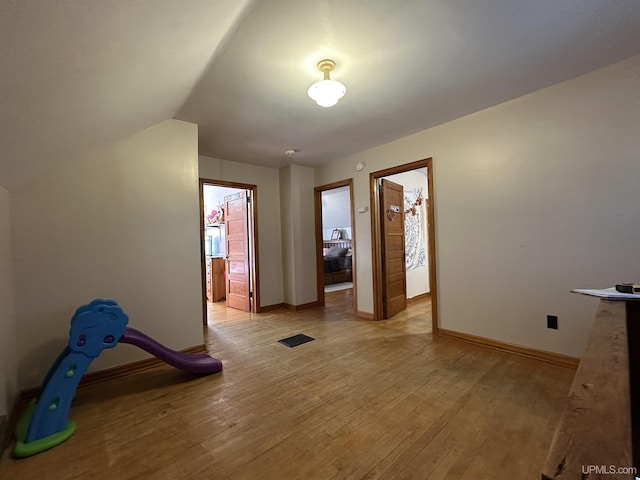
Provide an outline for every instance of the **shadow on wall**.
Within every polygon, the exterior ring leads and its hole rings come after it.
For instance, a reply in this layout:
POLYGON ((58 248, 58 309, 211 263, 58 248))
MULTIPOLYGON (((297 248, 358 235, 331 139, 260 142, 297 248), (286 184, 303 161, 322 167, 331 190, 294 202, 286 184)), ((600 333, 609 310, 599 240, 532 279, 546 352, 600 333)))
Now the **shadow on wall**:
POLYGON ((60 331, 60 335, 53 339, 49 339, 44 343, 34 344, 23 354, 19 360, 18 369, 19 389, 23 390, 38 387, 40 387, 46 374, 59 355, 68 343, 68 328, 60 331))

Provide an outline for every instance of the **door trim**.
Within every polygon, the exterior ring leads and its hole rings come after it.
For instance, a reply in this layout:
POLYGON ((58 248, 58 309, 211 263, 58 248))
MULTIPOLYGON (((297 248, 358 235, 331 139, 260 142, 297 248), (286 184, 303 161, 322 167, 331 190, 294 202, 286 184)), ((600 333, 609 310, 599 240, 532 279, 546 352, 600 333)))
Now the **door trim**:
POLYGON ((357 312, 356 263, 357 265, 356 250, 356 240, 354 208, 353 178, 347 179, 320 186, 314 188, 314 204, 315 226, 316 257, 317 287, 317 305, 321 306, 325 306, 324 281, 323 242, 322 233, 322 192, 345 186, 349 186, 350 206, 351 232, 352 260, 353 305, 354 312, 357 312))
POLYGON ((432 307, 432 333, 437 336, 439 327, 438 316, 438 307, 435 228, 435 202, 433 184, 433 163, 432 158, 424 159, 370 173, 371 232, 372 256, 372 268, 374 303, 373 320, 381 320, 383 316, 382 297, 382 281, 381 239, 380 210, 378 179, 391 175, 427 167, 427 179, 428 205, 427 210, 428 226, 427 230, 429 273, 429 279, 432 307))
POLYGON ((251 191, 251 202, 249 207, 250 213, 250 227, 253 240, 250 249, 250 266, 253 270, 251 282, 253 293, 253 297, 251 301, 252 311, 256 313, 261 312, 260 301, 259 259, 258 217, 258 203, 257 186, 252 184, 246 184, 237 182, 226 181, 199 177, 200 243, 201 269, 202 295, 203 317, 203 326, 207 326, 206 282, 205 248, 203 244, 204 238, 204 203, 203 188, 205 184, 214 186, 242 189, 251 191))

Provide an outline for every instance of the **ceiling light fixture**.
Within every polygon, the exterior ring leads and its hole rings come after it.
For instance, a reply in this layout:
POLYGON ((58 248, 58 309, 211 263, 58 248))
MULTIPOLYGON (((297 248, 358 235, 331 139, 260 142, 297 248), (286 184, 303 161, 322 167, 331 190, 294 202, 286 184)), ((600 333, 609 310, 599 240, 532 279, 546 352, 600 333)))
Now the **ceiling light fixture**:
POLYGON ((346 88, 341 82, 329 79, 329 73, 334 70, 336 63, 332 60, 328 59, 324 59, 318 62, 317 67, 324 75, 324 79, 311 85, 308 90, 309 97, 315 101, 319 105, 323 107, 330 107, 336 104, 346 93, 346 88))

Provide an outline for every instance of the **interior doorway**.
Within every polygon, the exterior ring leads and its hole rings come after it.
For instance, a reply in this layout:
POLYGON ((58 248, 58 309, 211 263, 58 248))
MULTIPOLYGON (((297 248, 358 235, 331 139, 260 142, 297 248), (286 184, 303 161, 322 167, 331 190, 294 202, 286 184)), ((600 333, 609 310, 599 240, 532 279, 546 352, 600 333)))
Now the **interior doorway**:
POLYGON ((353 179, 348 179, 314 188, 315 198, 314 206, 315 214, 317 277, 317 297, 319 305, 325 305, 327 295, 332 295, 337 298, 336 292, 349 293, 338 298, 350 299, 349 306, 355 312, 356 304, 355 286, 356 278, 355 232, 354 223, 353 196, 353 179))
POLYGON ((430 296, 431 302, 433 334, 437 334, 437 288, 436 277, 434 204, 432 158, 414 162, 370 173, 372 236, 372 267, 374 290, 374 319, 379 320, 389 318, 402 309, 408 299, 430 296), (400 184, 400 197, 388 201, 389 190, 382 186, 386 184, 400 184), (404 240, 401 250, 397 233, 399 225, 405 234, 400 237, 404 240), (395 259, 399 250, 404 258, 399 267, 395 259))
POLYGON ((208 313, 213 305, 218 310, 223 304, 225 308, 255 313, 259 308, 259 292, 257 262, 256 186, 238 183, 204 179, 200 179, 201 247, 202 274, 203 316, 204 326, 208 325, 208 313))

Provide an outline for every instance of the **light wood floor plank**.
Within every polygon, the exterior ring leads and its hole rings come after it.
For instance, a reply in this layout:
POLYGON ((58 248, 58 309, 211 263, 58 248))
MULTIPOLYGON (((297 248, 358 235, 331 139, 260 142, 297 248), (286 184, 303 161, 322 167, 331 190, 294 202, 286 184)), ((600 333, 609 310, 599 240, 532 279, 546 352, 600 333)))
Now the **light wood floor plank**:
POLYGON ((52 450, 26 459, 14 460, 6 453, 0 464, 0 478, 43 479, 241 479, 280 480, 409 479, 434 480, 515 478, 537 480, 573 375, 573 370, 468 344, 432 338, 429 298, 410 304, 408 310, 389 320, 378 322, 357 319, 352 311, 352 290, 327 294, 327 307, 290 311, 283 308, 259 314, 229 310, 218 304, 209 304, 212 319, 204 337, 210 352, 224 362, 224 372, 206 377, 191 376, 165 366, 80 389, 70 412, 79 429, 70 440, 52 450), (316 339, 293 349, 276 341, 299 333, 306 334, 316 339))

